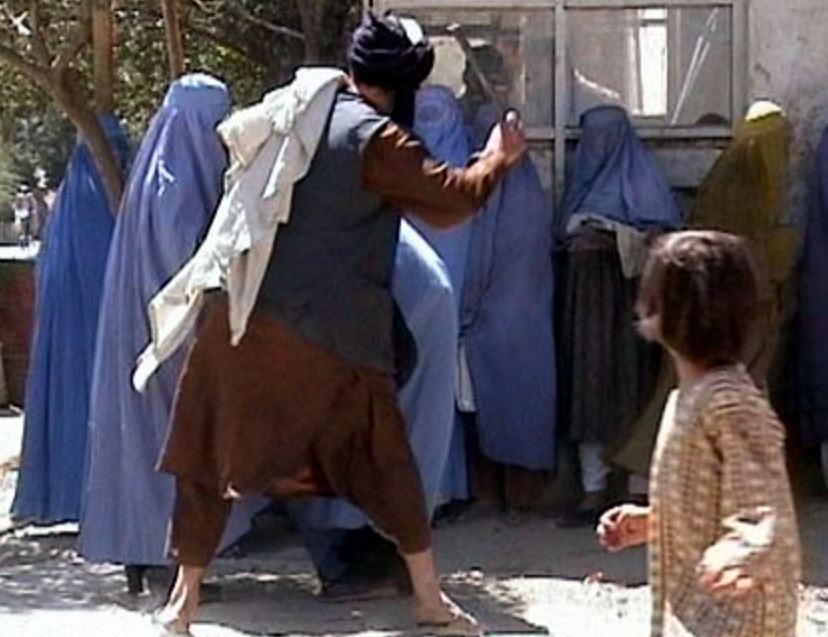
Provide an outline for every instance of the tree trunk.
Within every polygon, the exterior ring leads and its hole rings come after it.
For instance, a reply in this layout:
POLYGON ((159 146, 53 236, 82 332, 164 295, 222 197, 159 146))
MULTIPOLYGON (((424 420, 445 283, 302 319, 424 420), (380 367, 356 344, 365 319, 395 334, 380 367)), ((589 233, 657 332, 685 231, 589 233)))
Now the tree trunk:
POLYGON ((92 0, 92 27, 93 61, 94 66, 93 77, 94 95, 97 112, 107 112, 111 113, 114 109, 114 34, 112 10, 112 0, 92 0))
POLYGON ((113 49, 111 0, 83 0, 79 13, 79 23, 77 31, 62 51, 51 61, 40 65, 26 60, 14 50, 0 43, 0 62, 8 64, 26 77, 58 103, 78 130, 80 137, 87 143, 107 191, 114 212, 118 210, 123 189, 124 179, 118 160, 94 109, 89 104, 89 100, 70 65, 88 44, 91 22, 95 39, 95 94, 98 110, 110 112, 114 109, 113 49))
POLYGON ((56 78, 52 88, 52 95, 64 110, 77 129, 82 139, 87 143, 108 193, 113 214, 118 213, 124 185, 124 178, 116 155, 95 112, 88 107, 86 98, 78 89, 77 79, 73 77, 71 72, 67 72, 61 78, 56 78))
POLYGON ((323 61, 323 49, 324 35, 322 27, 322 20, 324 4, 322 0, 296 0, 297 7, 305 40, 305 62, 309 64, 315 64, 323 61))
POLYGON ((183 40, 181 30, 179 8, 177 0, 161 0, 165 25, 168 54, 171 78, 174 80, 182 75, 185 69, 183 40))

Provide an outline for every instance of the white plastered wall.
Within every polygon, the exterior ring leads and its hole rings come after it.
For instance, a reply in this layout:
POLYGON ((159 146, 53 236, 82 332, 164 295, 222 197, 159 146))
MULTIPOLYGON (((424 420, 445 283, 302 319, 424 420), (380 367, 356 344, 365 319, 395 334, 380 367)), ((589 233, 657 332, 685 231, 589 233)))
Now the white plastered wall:
POLYGON ((749 40, 748 93, 750 99, 769 98, 779 102, 786 110, 794 129, 794 138, 792 162, 792 212, 795 220, 801 220, 806 206, 808 186, 814 158, 813 154, 823 130, 828 124, 828 0, 749 0, 749 40))

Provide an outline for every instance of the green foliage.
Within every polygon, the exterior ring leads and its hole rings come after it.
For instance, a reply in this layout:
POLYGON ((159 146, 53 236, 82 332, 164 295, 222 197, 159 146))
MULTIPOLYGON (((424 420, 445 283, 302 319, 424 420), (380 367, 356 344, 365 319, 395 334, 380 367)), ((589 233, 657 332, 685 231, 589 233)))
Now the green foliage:
MULTIPOLYGON (((296 2, 312 3, 322 17, 315 26, 323 62, 340 63, 347 30, 359 15, 360 0, 198 0, 180 0, 188 70, 210 72, 229 84, 235 105, 244 105, 259 99, 263 93, 289 78, 305 57, 304 43, 295 35, 303 30, 296 2)), ((5 148, 8 170, 19 180, 34 183, 35 170, 43 169, 52 188, 59 183, 75 139, 74 129, 48 95, 0 60, 0 143, 5 148)), ((116 41, 116 110, 135 141, 140 139, 151 117, 159 105, 170 82, 163 20, 158 0, 118 0, 115 11, 116 41)), ((84 0, 40 0, 41 31, 48 50, 54 54, 71 42, 84 0)), ((8 17, 24 18, 31 4, 29 0, 0 0, 0 44, 6 44, 28 60, 37 61, 36 52, 25 30, 28 23, 24 20, 15 27, 8 17)), ((80 81, 89 89, 91 57, 88 49, 73 63, 80 81)))
MULTIPOLYGON (((119 115, 126 123, 133 138, 139 140, 153 113, 157 110, 169 84, 169 73, 163 20, 159 10, 144 0, 125 0, 120 3, 116 16, 118 35, 116 101, 119 115)), ((186 70, 207 72, 223 79, 231 88, 235 103, 246 103, 259 98, 266 83, 266 68, 225 45, 207 39, 204 35, 185 29, 185 49, 187 56, 186 70)))
POLYGON ((13 219, 13 210, 12 208, 14 197, 21 179, 14 169, 12 159, 7 150, 4 146, 0 146, 0 221, 8 221, 13 219))
POLYGON ((4 148, 8 158, 8 165, 19 181, 31 185, 36 183, 36 173, 39 169, 45 172, 47 184, 54 188, 62 179, 65 164, 72 149, 76 135, 74 128, 57 106, 42 92, 33 89, 25 78, 17 77, 0 65, 0 103, 5 104, 0 117, 0 143, 4 148))
MULTIPOLYGON (((19 73, 0 62, 0 140, 6 157, 5 174, 12 174, 18 182, 35 184, 35 172, 39 168, 45 171, 48 183, 52 186, 61 180, 65 164, 75 138, 74 129, 48 95, 19 73)), ((39 15, 43 40, 49 50, 58 51, 67 45, 77 25, 79 1, 51 0, 42 4, 39 15)), ((0 42, 14 50, 27 60, 38 60, 30 39, 26 35, 27 23, 19 21, 29 8, 30 2, 23 0, 0 1, 0 42)))

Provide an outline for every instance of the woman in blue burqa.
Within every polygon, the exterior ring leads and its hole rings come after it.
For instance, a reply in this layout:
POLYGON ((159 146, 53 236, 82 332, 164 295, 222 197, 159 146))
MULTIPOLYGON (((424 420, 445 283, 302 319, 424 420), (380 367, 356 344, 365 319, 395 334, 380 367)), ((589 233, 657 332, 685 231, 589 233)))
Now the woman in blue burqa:
POLYGON ((664 175, 637 135, 624 109, 607 105, 590 109, 581 116, 582 133, 576 153, 558 229, 564 253, 561 302, 559 306, 559 368, 566 371, 561 377, 561 419, 567 426, 567 440, 577 445, 584 498, 578 507, 558 521, 565 526, 591 525, 605 503, 610 469, 605 456, 608 447, 617 443, 651 394, 659 362, 658 353, 637 336, 633 323, 633 308, 636 286, 646 258, 648 235, 680 228, 683 220, 664 175))
MULTIPOLYGON (((424 86, 417 94, 415 111, 414 130, 434 157, 456 167, 466 166, 472 154, 472 146, 468 135, 463 112, 451 89, 444 86, 424 86)), ((458 308, 463 292, 467 258, 472 230, 470 220, 448 230, 435 228, 411 214, 408 219, 426 239, 445 263, 458 308)), ((441 504, 456 500, 467 500, 469 496, 466 439, 466 433, 459 420, 452 436, 450 453, 441 490, 441 504)))
MULTIPOLYGON (((506 510, 508 522, 517 523, 541 500, 547 474, 555 465, 556 371, 553 313, 553 209, 550 197, 545 193, 532 160, 526 157, 508 173, 479 215, 473 220, 461 306, 461 400, 476 438, 476 484, 478 495, 506 510)), ((472 128, 474 137, 482 141, 498 120, 499 113, 488 103, 477 109, 472 128)))
MULTIPOLYGON (((100 302, 105 268, 115 219, 103 181, 86 144, 79 140, 66 170, 37 265, 36 317, 31 361, 27 383, 25 424, 20 475, 12 511, 15 518, 43 523, 77 521, 80 515, 90 389, 100 302)), ((123 171, 128 167, 129 143, 117 120, 110 115, 102 115, 100 121, 123 171)))
MULTIPOLYGON (((154 375, 144 393, 135 392, 131 382, 135 361, 150 337, 146 308, 150 300, 192 255, 203 236, 222 192, 222 178, 227 162, 226 153, 214 128, 229 113, 230 97, 225 85, 209 75, 193 74, 175 80, 143 140, 125 191, 106 272, 90 403, 88 460, 81 525, 80 552, 87 560, 126 564, 132 592, 140 591, 143 567, 167 565, 166 540, 174 503, 174 477, 154 470, 166 436, 173 398, 184 355, 184 347, 154 375)), ((239 524, 229 525, 227 539, 239 536, 239 524)))

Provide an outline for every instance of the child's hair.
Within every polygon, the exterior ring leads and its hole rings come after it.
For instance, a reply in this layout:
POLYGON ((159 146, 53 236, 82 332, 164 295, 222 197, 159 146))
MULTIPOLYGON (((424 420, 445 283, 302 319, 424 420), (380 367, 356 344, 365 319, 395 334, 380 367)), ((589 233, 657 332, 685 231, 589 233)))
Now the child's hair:
POLYGON ((641 281, 637 309, 642 335, 658 341, 681 356, 698 364, 709 365, 732 364, 743 360, 744 350, 755 326, 758 300, 758 281, 755 265, 745 241, 733 235, 712 231, 690 231, 670 234, 659 239, 652 249, 641 281))

